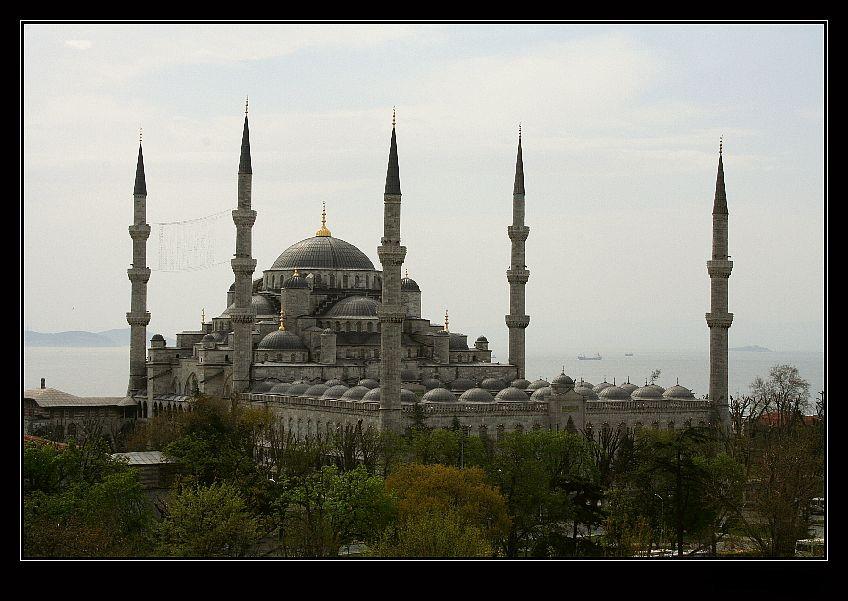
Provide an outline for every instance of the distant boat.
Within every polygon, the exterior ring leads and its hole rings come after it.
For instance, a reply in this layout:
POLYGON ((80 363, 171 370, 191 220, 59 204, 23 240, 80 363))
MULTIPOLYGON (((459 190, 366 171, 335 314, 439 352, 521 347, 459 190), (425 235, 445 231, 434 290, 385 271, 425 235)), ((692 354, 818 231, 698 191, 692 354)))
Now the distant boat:
POLYGON ((594 357, 588 357, 582 354, 578 355, 577 359, 582 360, 601 360, 602 358, 600 354, 596 353, 594 357))
POLYGON ((624 355, 628 357, 635 355, 631 352, 629 353, 625 353, 624 355))

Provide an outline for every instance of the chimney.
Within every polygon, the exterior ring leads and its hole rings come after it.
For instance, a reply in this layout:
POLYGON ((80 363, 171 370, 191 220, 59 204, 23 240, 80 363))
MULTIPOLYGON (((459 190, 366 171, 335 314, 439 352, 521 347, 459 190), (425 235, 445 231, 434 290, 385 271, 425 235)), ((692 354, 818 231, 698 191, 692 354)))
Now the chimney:
POLYGON ((41 389, 45 389, 45 378, 41 378, 40 383, 40 387, 41 389))

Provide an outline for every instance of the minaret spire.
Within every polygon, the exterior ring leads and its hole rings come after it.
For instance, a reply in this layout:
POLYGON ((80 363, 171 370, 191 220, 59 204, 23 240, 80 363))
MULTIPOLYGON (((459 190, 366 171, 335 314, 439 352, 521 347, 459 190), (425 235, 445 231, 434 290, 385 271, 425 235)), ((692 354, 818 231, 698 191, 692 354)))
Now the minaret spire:
POLYGON ((392 131, 389 156, 384 194, 401 195, 396 134, 396 114, 393 108, 392 131))
POLYGON ((147 195, 145 174, 144 167, 142 145, 142 131, 140 127, 139 132, 139 142, 136 172, 134 190, 134 195, 147 195))
POLYGON ((525 194, 524 181, 524 175, 521 140, 521 124, 519 124, 519 135, 517 155, 515 172, 514 189, 513 194, 525 194))
POLYGON ((239 165, 239 174, 252 174, 251 155, 249 137, 248 110, 247 99, 245 105, 245 113, 239 165))
POLYGON ((526 268, 525 259, 525 242, 529 234, 529 227, 524 224, 525 210, 525 197, 521 131, 520 124, 513 196, 513 222, 508 228, 508 235, 511 241, 511 263, 506 275, 510 289, 510 313, 504 317, 509 331, 509 362, 517 368, 517 378, 524 378, 525 370, 525 331, 530 319, 525 313, 525 286, 529 278, 529 272, 526 268))
POLYGON ((726 214, 728 213, 727 207, 723 163, 723 139, 720 139, 720 144, 719 159, 716 180, 716 184, 714 200, 713 213, 726 214))

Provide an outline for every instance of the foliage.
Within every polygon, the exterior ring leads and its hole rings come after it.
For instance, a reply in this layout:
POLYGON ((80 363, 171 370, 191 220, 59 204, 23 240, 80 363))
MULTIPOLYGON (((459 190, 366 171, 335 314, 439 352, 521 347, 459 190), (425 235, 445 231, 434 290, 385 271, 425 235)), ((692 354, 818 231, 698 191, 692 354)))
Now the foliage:
POLYGON ((368 555, 378 557, 432 557, 455 558, 487 557, 492 555, 492 545, 481 528, 469 524, 456 510, 448 509, 440 512, 420 512, 409 516, 395 527, 387 530, 381 538, 370 550, 368 555))

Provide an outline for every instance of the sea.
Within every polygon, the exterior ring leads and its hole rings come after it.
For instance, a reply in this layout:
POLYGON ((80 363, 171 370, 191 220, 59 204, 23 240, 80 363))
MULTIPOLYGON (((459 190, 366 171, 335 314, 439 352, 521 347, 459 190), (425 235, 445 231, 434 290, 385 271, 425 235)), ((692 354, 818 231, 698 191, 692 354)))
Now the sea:
MULTIPOLYGON (((563 370, 578 382, 581 378, 594 384, 604 381, 620 383, 629 380, 638 386, 644 383, 654 370, 661 370, 656 383, 666 388, 678 382, 690 389, 700 398, 708 391, 708 353, 662 351, 634 352, 633 356, 625 356, 625 350, 601 352, 602 360, 577 360, 579 352, 565 351, 557 355, 527 356, 526 377, 531 381, 540 378, 550 380, 563 370)), ((46 379, 46 385, 79 396, 122 396, 126 391, 128 377, 129 347, 68 348, 24 346, 22 389, 37 388, 42 377, 46 379)), ((777 352, 729 351, 729 391, 732 396, 749 392, 751 382, 758 376, 766 378, 771 368, 779 364, 789 364, 797 367, 802 378, 810 382, 810 396, 813 401, 819 392, 826 388, 824 352, 777 352)))

